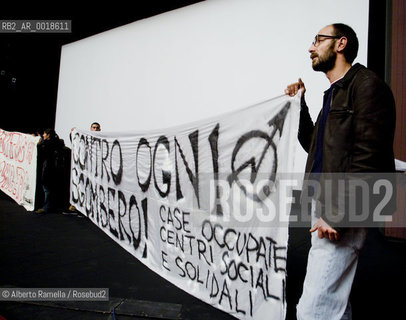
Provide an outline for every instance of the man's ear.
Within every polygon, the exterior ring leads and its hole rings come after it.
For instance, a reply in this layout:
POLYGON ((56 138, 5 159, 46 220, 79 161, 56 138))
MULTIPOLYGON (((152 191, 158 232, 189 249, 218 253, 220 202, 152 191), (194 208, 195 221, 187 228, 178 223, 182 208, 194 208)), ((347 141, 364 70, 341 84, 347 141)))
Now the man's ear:
POLYGON ((337 43, 338 45, 337 52, 342 53, 344 50, 347 44, 348 39, 345 37, 340 37, 342 38, 338 39, 337 43))

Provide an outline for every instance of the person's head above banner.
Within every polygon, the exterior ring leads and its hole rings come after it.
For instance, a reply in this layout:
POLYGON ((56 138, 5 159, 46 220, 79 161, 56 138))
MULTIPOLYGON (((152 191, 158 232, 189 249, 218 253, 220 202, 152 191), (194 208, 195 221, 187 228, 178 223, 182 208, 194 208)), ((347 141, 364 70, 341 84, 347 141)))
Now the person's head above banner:
POLYGON ((101 131, 101 127, 99 123, 97 122, 93 122, 90 127, 90 131, 101 131))

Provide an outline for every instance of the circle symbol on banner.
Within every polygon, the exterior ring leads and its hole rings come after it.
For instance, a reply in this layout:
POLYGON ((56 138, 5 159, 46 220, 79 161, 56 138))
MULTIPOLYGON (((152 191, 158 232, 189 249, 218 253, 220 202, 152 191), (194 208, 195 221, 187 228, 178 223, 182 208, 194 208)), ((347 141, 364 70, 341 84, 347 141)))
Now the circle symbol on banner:
POLYGON ((243 192, 254 200, 258 202, 263 200, 264 196, 266 197, 270 195, 272 191, 271 185, 275 182, 277 167, 277 159, 276 146, 271 137, 267 133, 260 131, 251 131, 244 135, 238 140, 237 145, 233 153, 232 162, 232 168, 233 174, 229 178, 229 182, 235 181, 243 192), (265 185, 261 186, 255 185, 256 182, 263 182, 261 176, 265 178, 266 182, 265 185), (247 182, 253 186, 247 189, 247 182), (253 155, 252 149, 256 150, 253 155), (251 157, 246 160, 247 155, 251 157))

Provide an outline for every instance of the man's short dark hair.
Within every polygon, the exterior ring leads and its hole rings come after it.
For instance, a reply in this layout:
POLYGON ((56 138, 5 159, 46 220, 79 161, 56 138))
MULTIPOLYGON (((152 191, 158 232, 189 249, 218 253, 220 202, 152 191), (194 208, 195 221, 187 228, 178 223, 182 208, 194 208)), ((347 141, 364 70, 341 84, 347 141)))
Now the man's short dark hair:
POLYGON ((48 134, 50 137, 50 139, 54 139, 59 137, 58 136, 54 129, 50 128, 48 128, 44 130, 44 133, 48 134))
POLYGON ((357 55, 359 46, 359 44, 357 36, 355 32, 352 28, 347 25, 341 23, 337 23, 335 24, 331 24, 334 29, 334 35, 337 36, 342 37, 346 37, 347 39, 347 44, 343 52, 344 55, 347 61, 347 62, 352 63, 355 59, 357 55))

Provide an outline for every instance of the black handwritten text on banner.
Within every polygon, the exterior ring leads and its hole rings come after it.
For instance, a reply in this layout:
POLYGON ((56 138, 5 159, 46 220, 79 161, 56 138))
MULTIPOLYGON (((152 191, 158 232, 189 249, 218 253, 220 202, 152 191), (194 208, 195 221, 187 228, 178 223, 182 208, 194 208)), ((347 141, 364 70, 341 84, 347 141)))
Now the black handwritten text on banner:
POLYGON ((286 307, 285 286, 288 226, 279 224, 280 217, 290 215, 286 200, 291 192, 291 187, 280 182, 280 173, 287 173, 293 170, 299 111, 299 99, 282 96, 214 119, 162 131, 142 134, 130 132, 120 133, 73 131, 73 138, 71 184, 71 202, 115 241, 154 271, 182 289, 212 305, 242 319, 284 319, 286 307))

